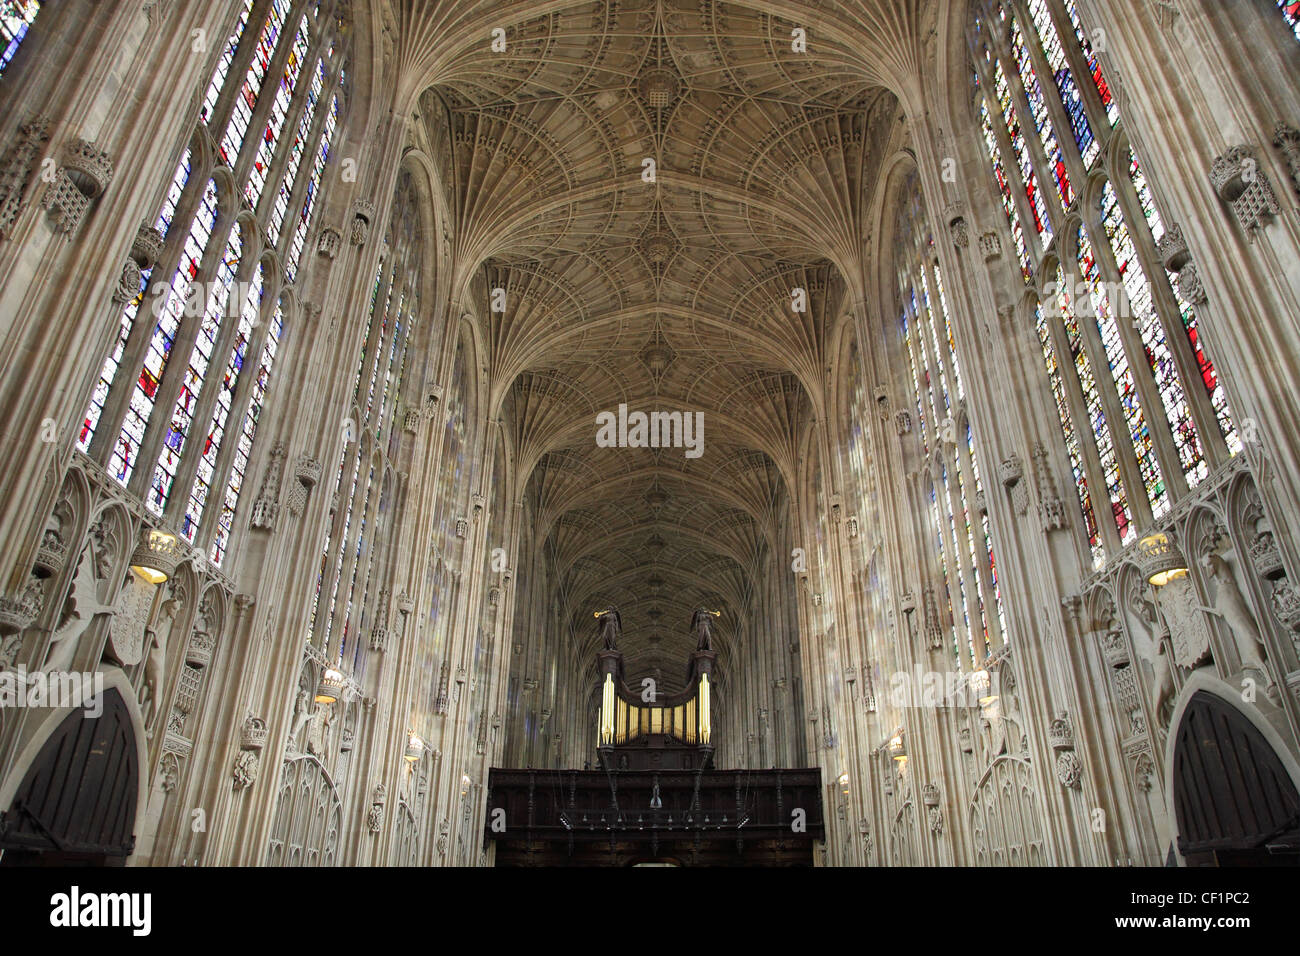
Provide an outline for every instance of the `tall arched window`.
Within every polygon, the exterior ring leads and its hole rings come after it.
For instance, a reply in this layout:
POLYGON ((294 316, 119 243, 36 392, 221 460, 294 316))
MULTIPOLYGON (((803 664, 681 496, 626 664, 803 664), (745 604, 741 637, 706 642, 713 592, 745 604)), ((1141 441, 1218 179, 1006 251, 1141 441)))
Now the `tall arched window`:
POLYGON ((419 318, 425 248, 419 226, 419 195, 408 172, 399 179, 382 257, 375 277, 350 408, 341 430, 342 449, 334 473, 334 498, 338 503, 325 538, 313 612, 312 640, 326 651, 329 661, 342 666, 356 678, 363 673, 370 632, 379 609, 390 560, 388 544, 398 486, 392 459, 403 425, 403 377, 419 318))
POLYGON ((347 27, 331 1, 245 0, 236 27, 222 50, 202 102, 198 125, 171 181, 153 227, 165 240, 157 264, 143 276, 140 292, 122 311, 117 339, 105 360, 79 435, 78 447, 103 464, 113 477, 143 498, 147 507, 222 564, 284 324, 293 313, 293 298, 285 291, 296 276, 345 100, 347 27))
POLYGON ((1286 22, 1298 40, 1300 40, 1300 0, 1276 0, 1277 4, 1283 15, 1286 22))
POLYGON ((1143 169, 1126 141, 1121 114, 1072 0, 980 0, 971 31, 976 116, 1025 282, 1038 285, 1043 301, 1033 315, 1095 567, 1170 510, 1174 501, 1240 448, 1224 391, 1200 341, 1195 313, 1171 282, 1155 246, 1166 233, 1143 169), (1104 491, 1110 509, 1097 503, 1104 491))
POLYGON ((899 194, 893 246, 903 352, 909 369, 911 402, 916 418, 915 427, 929 474, 922 490, 936 586, 935 599, 948 614, 934 615, 929 607, 923 613, 927 628, 952 621, 944 636, 959 665, 975 666, 1007 640, 989 519, 978 505, 984 489, 966 408, 964 383, 933 236, 924 218, 918 179, 914 170, 903 183, 899 194))
POLYGON ((8 0, 0 5, 0 71, 1 76, 24 39, 30 26, 39 12, 42 4, 37 0, 8 0))
MULTIPOLYGON (((855 340, 849 350, 849 375, 850 389, 845 423, 846 491, 846 509, 855 525, 850 527, 850 574, 858 613, 859 633, 871 640, 876 636, 887 634, 889 630, 887 600, 890 592, 887 567, 880 548, 883 522, 875 476, 876 464, 872 453, 868 421, 876 414, 874 398, 868 385, 858 344, 855 340)), ((868 658, 863 660, 862 688, 869 698, 876 694, 882 680, 876 655, 881 649, 870 645, 866 651, 868 658)))

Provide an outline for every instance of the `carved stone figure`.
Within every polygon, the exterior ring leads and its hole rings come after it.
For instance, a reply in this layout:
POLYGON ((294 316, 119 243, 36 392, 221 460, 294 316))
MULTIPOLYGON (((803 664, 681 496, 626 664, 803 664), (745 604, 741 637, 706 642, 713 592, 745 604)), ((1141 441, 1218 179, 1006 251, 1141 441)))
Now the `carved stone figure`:
POLYGON ((82 553, 71 589, 65 603, 61 622, 52 636, 45 669, 52 671, 65 671, 69 669, 81 637, 89 628, 95 615, 111 612, 112 608, 101 603, 97 592, 96 571, 96 562, 92 547, 88 545, 82 553))
POLYGON ((328 705, 318 705, 313 709, 312 718, 308 728, 306 748, 308 752, 323 760, 326 758, 330 727, 333 720, 333 708, 328 705))
POLYGON ((1201 564, 1218 586, 1213 607, 1202 607, 1201 610, 1219 617, 1228 627, 1231 632, 1244 669, 1250 668, 1266 674, 1262 640, 1249 607, 1238 586, 1231 567, 1226 560, 1216 553, 1210 552, 1202 556, 1201 564))
POLYGON ((621 617, 617 609, 611 606, 600 612, 596 616, 600 623, 599 635, 604 649, 610 651, 617 650, 616 642, 621 632, 621 617))
POLYGON ((1151 667, 1153 672, 1151 693, 1152 703, 1152 713, 1158 723, 1163 724, 1162 712, 1165 704, 1172 696, 1173 689, 1173 677, 1169 658, 1163 641, 1160 636, 1159 621, 1150 603, 1143 601, 1139 609, 1150 630, 1134 627, 1132 635, 1134 644, 1139 654, 1151 667))
POLYGON ((158 620, 153 628, 147 629, 144 680, 146 710, 145 715, 146 723, 156 715, 156 710, 162 690, 165 686, 165 671, 166 647, 171 628, 175 623, 176 615, 180 608, 180 601, 172 598, 163 602, 158 620))
POLYGON ((1005 721, 1001 713, 1000 705, 994 704, 986 709, 981 721, 985 733, 983 737, 985 743, 984 764, 989 764, 999 756, 1006 752, 1007 746, 1005 721))
POLYGON ((694 613, 691 625, 697 636, 697 651, 712 651, 712 620, 720 616, 720 612, 699 608, 694 613))
POLYGON ((295 702, 294 723, 289 735, 289 746, 291 750, 300 751, 299 734, 306 723, 312 719, 313 713, 311 693, 307 688, 301 686, 295 702))

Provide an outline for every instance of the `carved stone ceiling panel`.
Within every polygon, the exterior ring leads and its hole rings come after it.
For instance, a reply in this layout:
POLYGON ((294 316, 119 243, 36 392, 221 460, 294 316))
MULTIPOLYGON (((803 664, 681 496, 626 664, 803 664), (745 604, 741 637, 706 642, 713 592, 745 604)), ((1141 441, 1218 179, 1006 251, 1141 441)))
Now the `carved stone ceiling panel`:
POLYGON ((419 140, 435 159, 454 223, 454 259, 460 277, 482 274, 488 289, 506 289, 506 311, 484 316, 493 412, 507 427, 546 548, 554 557, 584 654, 595 645, 590 612, 611 602, 622 609, 630 678, 657 662, 674 675, 693 646, 686 624, 696 603, 721 603, 720 641, 728 654, 729 629, 761 576, 785 565, 774 544, 799 467, 800 434, 817 410, 832 362, 830 337, 848 312, 865 269, 865 217, 880 167, 902 142, 897 90, 912 89, 939 4, 915 0, 731 3, 696 0, 468 3, 389 0, 398 73, 418 85, 419 140), (622 404, 633 410, 703 413, 704 455, 688 459, 681 449, 597 448, 595 416, 622 404), (795 287, 807 294, 806 311, 791 307, 795 287), (496 29, 505 30, 506 51, 490 49, 496 29), (806 51, 792 48, 796 28, 806 31, 806 51))

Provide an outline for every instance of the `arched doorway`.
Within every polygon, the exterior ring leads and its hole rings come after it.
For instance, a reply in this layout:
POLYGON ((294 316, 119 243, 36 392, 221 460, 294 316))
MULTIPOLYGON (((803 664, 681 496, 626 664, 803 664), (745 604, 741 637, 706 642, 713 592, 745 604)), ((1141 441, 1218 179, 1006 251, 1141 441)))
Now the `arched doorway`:
POLYGON ((0 865, 44 866, 89 865, 122 866, 134 848, 139 774, 137 744, 129 710, 118 689, 104 691, 102 714, 91 718, 83 708, 72 711, 46 740, 0 819, 0 865))
POLYGON ((1300 795, 1273 748, 1241 712, 1220 697, 1203 690, 1195 693, 1186 706, 1176 737, 1173 770, 1173 790, 1180 852, 1190 866, 1239 865, 1300 865, 1300 795), (1289 845, 1290 852, 1276 852, 1289 845))

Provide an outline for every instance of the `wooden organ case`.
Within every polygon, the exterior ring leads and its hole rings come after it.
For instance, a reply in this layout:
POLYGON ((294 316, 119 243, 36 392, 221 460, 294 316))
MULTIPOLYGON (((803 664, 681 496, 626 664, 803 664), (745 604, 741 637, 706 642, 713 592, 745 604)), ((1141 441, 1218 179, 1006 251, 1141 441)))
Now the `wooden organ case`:
POLYGON ((637 770, 682 770, 709 769, 712 764, 710 689, 716 653, 710 650, 697 650, 692 654, 686 689, 679 694, 648 700, 627 686, 624 679, 622 653, 614 648, 598 652, 602 684, 599 735, 599 754, 604 769, 637 770))

